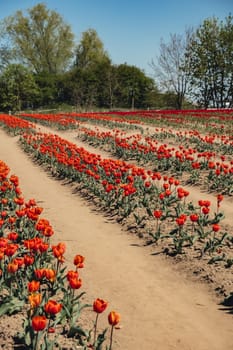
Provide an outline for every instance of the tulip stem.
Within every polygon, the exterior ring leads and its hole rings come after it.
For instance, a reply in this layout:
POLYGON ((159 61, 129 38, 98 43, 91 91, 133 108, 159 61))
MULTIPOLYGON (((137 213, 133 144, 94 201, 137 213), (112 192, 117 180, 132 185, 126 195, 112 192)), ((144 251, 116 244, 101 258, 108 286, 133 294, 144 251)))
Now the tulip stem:
POLYGON ((95 345, 97 332, 97 326, 98 318, 99 314, 97 313, 95 322, 94 331, 94 344, 92 345, 95 345))
POLYGON ((39 333, 38 331, 36 332, 35 343, 34 350, 37 350, 37 346, 39 333))
POLYGON ((113 334, 114 325, 113 324, 111 328, 110 341, 109 350, 113 349, 112 348, 113 334))

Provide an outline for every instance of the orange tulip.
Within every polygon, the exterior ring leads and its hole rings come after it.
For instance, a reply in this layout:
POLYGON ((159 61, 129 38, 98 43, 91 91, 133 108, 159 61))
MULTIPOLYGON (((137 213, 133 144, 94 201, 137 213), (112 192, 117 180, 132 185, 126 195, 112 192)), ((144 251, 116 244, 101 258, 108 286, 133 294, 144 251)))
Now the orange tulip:
POLYGON ((55 270, 51 269, 44 269, 44 274, 47 279, 51 282, 55 282, 54 281, 56 278, 56 274, 55 270))
POLYGON ((30 305, 31 308, 35 308, 39 306, 41 303, 42 299, 42 295, 39 293, 34 293, 28 296, 28 297, 30 305))
POLYGON ((108 316, 108 321, 110 325, 115 326, 120 322, 120 314, 114 311, 111 311, 108 316))
POLYGON ((58 245, 54 246, 52 246, 52 249, 54 257, 59 258, 60 258, 64 255, 66 247, 64 243, 58 243, 58 245))
POLYGON ((79 289, 82 285, 82 280, 77 278, 70 278, 69 281, 69 286, 73 289, 79 289))
POLYGON ((70 270, 68 271, 66 276, 68 281, 71 279, 72 279, 76 278, 77 280, 78 276, 78 273, 79 272, 70 270))
POLYGON ((4 257, 4 252, 3 248, 0 248, 0 259, 1 261, 4 257))
POLYGON ((12 262, 7 265, 7 270, 8 272, 13 274, 13 273, 17 272, 18 268, 19 268, 18 263, 14 262, 12 262))
POLYGON ((39 231, 41 231, 45 230, 45 228, 49 225, 49 221, 46 219, 40 218, 42 219, 39 219, 36 225, 36 229, 39 231))
POLYGON ((2 198, 1 203, 5 205, 8 203, 8 199, 6 198, 2 198))
POLYGON ((43 235, 47 237, 51 237, 54 233, 52 226, 48 225, 48 227, 47 225, 43 231, 43 235))
POLYGON ((32 280, 34 281, 28 282, 28 290, 30 293, 38 291, 40 287, 40 282, 38 281, 32 280))
POLYGON ((1 237, 0 240, 0 248, 4 248, 4 251, 7 246, 9 239, 4 237, 1 237))
POLYGON ((85 257, 84 257, 81 255, 76 255, 74 258, 74 262, 73 260, 74 265, 78 268, 82 268, 84 267, 84 263, 85 257))

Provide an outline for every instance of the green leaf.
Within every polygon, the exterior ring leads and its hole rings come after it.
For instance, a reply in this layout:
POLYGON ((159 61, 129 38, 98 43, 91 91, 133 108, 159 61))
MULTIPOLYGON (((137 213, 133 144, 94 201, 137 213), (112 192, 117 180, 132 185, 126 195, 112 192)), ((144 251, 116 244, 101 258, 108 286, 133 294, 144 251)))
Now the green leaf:
POLYGON ((72 337, 72 338, 78 335, 80 336, 87 337, 88 337, 88 332, 86 331, 82 328, 78 326, 72 326, 69 331, 68 336, 68 337, 72 337))
POLYGON ((101 350, 102 345, 103 343, 106 339, 105 335, 108 329, 106 328, 102 333, 98 334, 97 340, 95 346, 96 350, 101 350))
POLYGON ((32 341, 30 332, 26 332, 25 335, 24 341, 27 346, 28 346, 32 345, 32 341))
POLYGON ((177 228, 173 229, 172 231, 170 231, 169 235, 172 235, 170 236, 177 234, 179 230, 179 228, 177 228))
POLYGON ((148 206, 146 209, 147 212, 149 216, 153 217, 153 213, 150 207, 148 206))
POLYGON ((208 264, 212 264, 219 261, 223 261, 225 257, 225 254, 220 255, 222 256, 216 256, 211 258, 208 262, 208 264))
POLYGON ((225 268, 226 266, 226 268, 230 268, 233 264, 233 259, 227 259, 226 262, 225 268))
POLYGON ((224 214, 222 213, 218 213, 216 214, 215 212, 215 216, 212 220, 211 219, 209 223, 214 224, 218 223, 225 218, 224 214))
POLYGON ((12 314, 20 311, 24 305, 24 301, 20 300, 16 298, 12 297, 10 300, 10 301, 3 303, 0 307, 0 316, 4 315, 5 314, 12 315, 12 314))

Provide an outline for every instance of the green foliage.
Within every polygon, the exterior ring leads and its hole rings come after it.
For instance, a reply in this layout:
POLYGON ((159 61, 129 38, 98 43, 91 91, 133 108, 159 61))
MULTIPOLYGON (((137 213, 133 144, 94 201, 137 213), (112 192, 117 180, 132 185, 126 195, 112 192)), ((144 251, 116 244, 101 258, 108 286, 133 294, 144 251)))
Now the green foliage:
POLYGON ((5 23, 7 33, 9 34, 13 45, 18 49, 18 56, 22 61, 26 61, 33 70, 38 73, 44 72, 51 73, 58 73, 64 71, 68 64, 72 56, 73 42, 74 37, 72 32, 70 26, 65 23, 62 18, 57 12, 47 9, 45 4, 39 2, 37 5, 27 10, 28 15, 24 15, 22 11, 18 11, 12 16, 8 17, 5 23))
POLYGON ((233 55, 233 47, 232 43, 233 33, 233 25, 232 21, 233 17, 230 15, 225 19, 225 23, 214 17, 204 20, 197 30, 190 45, 187 49, 187 55, 190 55, 191 59, 191 70, 190 72, 192 80, 193 88, 195 92, 195 96, 200 105, 206 107, 214 107, 219 108, 226 107, 226 103, 229 102, 232 107, 232 101, 233 67, 232 59, 233 55))
POLYGON ((21 311, 25 303, 24 300, 20 300, 16 297, 8 296, 1 300, 0 313, 0 317, 6 314, 9 315, 11 315, 20 311, 21 311))
POLYGON ((136 67, 125 64, 120 64, 122 65, 117 66, 116 71, 117 82, 116 97, 116 106, 118 107, 133 108, 131 109, 138 108, 144 108, 148 107, 148 103, 150 98, 151 98, 150 93, 154 91, 155 87, 153 79, 147 77, 143 71, 136 67))
POLYGON ((64 22, 60 14, 47 8, 45 4, 39 3, 33 7, 28 9, 26 13, 18 11, 13 15, 4 19, 0 35, 0 39, 9 38, 10 47, 2 45, 0 40, 0 50, 1 54, 0 67, 9 68, 2 77, 0 89, 1 93, 0 109, 5 110, 12 110, 33 109, 42 107, 51 108, 63 104, 69 104, 75 106, 76 110, 88 110, 98 108, 106 108, 110 109, 119 108, 145 108, 157 106, 158 96, 153 79, 147 77, 143 71, 136 67, 125 64, 113 65, 96 30, 91 28, 84 32, 75 51, 74 49, 73 34, 69 25, 64 22), (9 56, 13 48, 18 61, 26 66, 18 66, 17 71, 9 66, 9 56), (73 57, 75 64, 67 71, 68 65, 73 57), (23 79, 19 78, 19 71, 23 79), (7 81, 10 74, 10 83, 7 81), (26 78, 26 70, 28 70, 28 74, 26 78))
POLYGON ((35 75, 35 80, 39 88, 39 92, 37 101, 36 106, 53 106, 58 100, 58 94, 59 88, 58 90, 59 81, 59 77, 56 75, 52 73, 47 73, 43 72, 35 75))
POLYGON ((76 62, 75 64, 78 68, 85 69, 95 65, 99 63, 108 62, 110 62, 110 60, 107 53, 104 49, 104 46, 95 29, 88 29, 88 30, 82 33, 82 37, 80 42, 77 48, 76 55, 76 62))
POLYGON ((33 106, 34 101, 36 100, 39 94, 38 87, 35 81, 33 76, 28 69, 23 66, 19 64, 11 64, 6 67, 1 76, 0 85, 0 108, 3 110, 7 110, 18 111, 24 108, 33 106))
POLYGON ((157 109, 171 109, 192 108, 188 100, 190 97, 201 106, 208 107, 232 107, 233 81, 233 47, 232 43, 233 31, 233 18, 230 14, 223 22, 214 17, 204 20, 194 33, 191 28, 186 30, 184 35, 171 34, 170 41, 166 43, 161 39, 159 61, 151 64, 155 74, 155 80, 149 77, 139 68, 127 64, 113 65, 96 30, 91 28, 83 32, 79 44, 74 49, 74 36, 69 25, 64 22, 60 14, 47 8, 45 4, 39 3, 25 12, 18 11, 13 15, 6 18, 0 23, 0 109, 5 110, 16 110, 46 107, 54 108, 59 105, 73 105, 77 111, 91 110, 103 108, 112 109, 126 108, 127 109, 146 108, 157 109), (24 65, 11 64, 13 58, 24 65), (69 66, 73 58, 74 64, 69 66), (161 87, 160 91, 156 84, 161 87))

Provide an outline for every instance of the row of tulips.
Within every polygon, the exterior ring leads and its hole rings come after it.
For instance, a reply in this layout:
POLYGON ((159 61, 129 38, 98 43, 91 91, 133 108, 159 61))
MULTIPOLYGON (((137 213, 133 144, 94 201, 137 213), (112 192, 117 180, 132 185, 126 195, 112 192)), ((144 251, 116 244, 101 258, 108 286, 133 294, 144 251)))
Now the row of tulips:
MULTIPOLYGON (((139 124, 125 123, 124 119, 114 119, 111 115, 87 114, 85 113, 74 116, 69 116, 61 114, 24 114, 21 116, 33 122, 38 122, 47 126, 49 126, 59 130, 64 130, 76 128, 82 123, 85 122, 92 123, 106 127, 110 129, 118 128, 128 130, 132 128, 139 129, 142 134, 146 129, 137 125, 139 124)), ((157 128, 154 135, 151 136, 158 140, 164 140, 164 138, 176 138, 180 143, 180 141, 194 144, 197 151, 201 152, 205 150, 226 154, 232 154, 233 137, 232 134, 228 136, 226 135, 214 133, 209 133, 204 136, 196 129, 186 130, 181 130, 177 131, 172 129, 157 128)))
MULTIPOLYGON (((205 182, 209 190, 220 191, 226 194, 232 194, 233 190, 232 167, 228 163, 224 163, 225 156, 221 156, 221 162, 215 161, 216 155, 216 146, 219 150, 219 144, 216 144, 215 150, 207 150, 211 147, 206 147, 206 145, 213 145, 214 137, 209 135, 202 139, 199 132, 195 132, 194 141, 199 146, 194 148, 180 146, 181 152, 173 147, 168 148, 166 143, 158 146, 157 136, 158 132, 151 137, 143 138, 142 135, 134 135, 130 137, 120 138, 114 134, 93 132, 92 130, 82 129, 84 140, 88 139, 91 144, 97 145, 101 142, 106 144, 110 139, 110 145, 112 142, 112 149, 115 155, 124 159, 134 159, 145 162, 156 162, 158 171, 165 171, 169 169, 177 175, 181 175, 184 171, 190 175, 187 182, 193 184, 205 182), (205 172, 203 178, 203 169, 205 172), (201 147, 200 138, 202 142, 201 147)), ((38 121, 50 125, 57 127, 59 118, 63 121, 64 117, 57 115, 42 115, 34 114, 30 120, 38 121)), ((232 151, 232 136, 228 138, 229 144, 227 150, 230 154, 232 151)), ((172 131, 168 133, 162 130, 162 138, 167 134, 173 135, 172 131)), ((83 120, 92 120, 92 118, 88 119, 89 115, 84 114, 83 120)), ((95 114, 93 120, 102 120, 95 114)), ((224 138, 224 149, 226 152, 226 138, 224 138)), ((188 145, 192 140, 189 133, 188 145)), ((104 120, 112 121, 106 115, 104 120)), ((72 120, 71 126, 74 125, 72 117, 68 117, 72 120)), ((180 138, 183 132, 178 132, 180 138)), ((65 125, 69 127, 69 121, 65 125)), ((232 166, 233 161, 229 162, 232 166)), ((220 138, 223 140, 223 136, 220 138)))
POLYGON ((33 123, 31 123, 20 118, 6 114, 0 114, 0 126, 2 126, 6 131, 7 132, 13 135, 18 135, 27 130, 32 130, 34 127, 33 123))
POLYGON ((0 289, 1 293, 0 315, 6 314, 11 315, 19 311, 23 318, 22 330, 16 336, 16 346, 23 345, 25 349, 36 350, 61 348, 59 344, 61 335, 71 338, 72 347, 99 349, 108 338, 109 345, 105 348, 112 349, 113 335, 113 330, 120 322, 120 314, 112 310, 108 315, 108 322, 111 329, 98 330, 98 316, 108 307, 108 302, 98 298, 90 305, 86 304, 81 300, 85 292, 79 292, 83 284, 80 271, 84 266, 84 257, 78 253, 73 260, 73 269, 68 270, 67 266, 64 267, 66 246, 63 242, 53 245, 50 240, 54 233, 53 228, 47 219, 40 217, 44 209, 37 205, 35 199, 25 200, 19 185, 19 178, 15 175, 10 175, 10 169, 4 162, 0 161, 0 289), (88 329, 82 329, 79 320, 82 309, 92 307, 93 311, 96 316, 92 326, 88 329))
POLYGON ((217 133, 220 134, 224 133, 227 134, 232 135, 232 129, 233 109, 221 109, 219 110, 188 110, 176 111, 172 110, 168 111, 153 111, 153 115, 149 118, 153 120, 158 118, 161 122, 165 121, 165 125, 171 124, 177 128, 190 128, 199 129, 205 132, 217 133))
POLYGON ((80 123, 84 123, 87 122, 96 125, 102 125, 111 129, 116 127, 120 128, 124 128, 128 130, 137 129, 142 131, 142 127, 140 125, 140 121, 129 121, 122 118, 116 118, 109 116, 93 113, 89 113, 71 114, 71 115, 63 113, 59 114, 28 114, 24 113, 20 115, 23 118, 33 122, 37 122, 57 129, 58 130, 64 130, 76 128, 78 127, 80 123))
MULTIPOLYGON (((114 174, 113 179, 108 179, 103 180, 104 187, 104 195, 100 195, 101 191, 99 193, 99 186, 98 181, 99 175, 95 173, 95 167, 93 172, 89 173, 88 176, 90 175, 92 181, 87 181, 88 185, 85 185, 85 181, 82 180, 87 176, 86 171, 82 171, 75 169, 75 175, 70 166, 73 166, 72 159, 69 165, 69 171, 66 168, 65 162, 61 167, 62 159, 63 155, 59 160, 59 176, 63 176, 72 178, 73 180, 77 180, 82 183, 82 187, 88 188, 89 191, 93 193, 97 196, 101 198, 101 203, 107 203, 107 208, 111 204, 111 209, 117 210, 117 213, 124 218, 132 214, 134 210, 133 216, 134 215, 136 222, 142 224, 142 223, 146 217, 146 215, 137 214, 138 208, 145 207, 148 202, 152 203, 152 208, 146 208, 146 213, 149 213, 149 217, 154 216, 151 214, 153 211, 153 207, 156 207, 157 200, 153 199, 152 197, 150 202, 148 198, 145 201, 145 196, 142 196, 143 200, 141 205, 140 201, 137 203, 138 199, 133 202, 128 201, 128 203, 125 208, 124 204, 126 200, 121 198, 126 197, 136 192, 135 186, 132 186, 132 183, 128 183, 124 184, 124 180, 122 184, 119 178, 116 180, 117 186, 114 185, 115 181, 116 173, 114 174), (120 200, 116 200, 115 193, 120 194, 119 196, 120 200), (77 173, 81 173, 81 178, 80 175, 77 178, 77 173), (119 192, 119 183, 121 184, 119 192), (122 196, 122 190, 123 192, 123 197, 122 196), (92 179, 95 178, 95 181, 92 179), (96 187, 96 183, 98 184, 96 187), (114 204, 110 203, 113 202, 114 204), (92 187, 93 184, 93 189, 92 187)), ((53 158, 46 156, 46 162, 50 164, 50 166, 54 172, 55 167, 51 167, 51 165, 54 160, 53 158)), ((144 177, 144 181, 148 176, 144 168, 138 171, 144 177)), ((143 183, 142 188, 150 186, 150 181, 143 183)), ((104 169, 104 174, 108 176, 110 174, 108 170, 104 169)), ((156 236, 150 232, 154 230, 149 228, 148 231, 152 236, 156 236)), ((156 176, 157 175, 152 175, 152 183, 156 176)), ((37 148, 36 144, 33 146, 34 150, 37 148)), ((72 152, 68 151, 68 158, 72 152)), ((155 190, 156 194, 158 194, 158 189, 155 190)), ((224 240, 227 235, 223 234, 224 240)), ((59 149, 59 145, 57 145, 57 149, 59 149)), ((106 164, 110 163, 107 160, 106 164)), ((140 193, 140 192, 137 188, 137 192, 140 193)), ((218 244, 219 240, 215 243, 218 244)), ((45 153, 43 149, 42 153, 45 153)), ((195 238, 193 241, 197 240, 195 238)), ((183 249, 181 247, 179 250, 183 249)), ((57 143, 60 144, 60 141, 57 143)), ((88 170, 87 174, 90 171, 88 170)), ((89 157, 87 154, 87 158, 89 157)), ((174 221, 174 217, 172 220, 174 221)), ((110 162, 111 164, 111 159, 110 162)), ((83 168, 83 163, 82 166, 83 168)), ((153 190, 152 193, 153 195, 153 190)), ((170 211, 165 211, 168 212, 170 211)), ((222 240, 221 243, 222 245, 222 240)))
MULTIPOLYGON (((184 131, 179 131, 174 133, 169 129, 169 136, 174 138, 175 142, 190 145, 190 144, 194 145, 195 149, 200 152, 204 151, 204 150, 213 152, 217 152, 219 154, 225 155, 225 156, 233 154, 233 135, 228 135, 230 136, 225 135, 211 134, 203 135, 196 130, 184 131)), ((156 131, 155 138, 159 137, 156 131)))
MULTIPOLYGON (((204 136, 197 130, 193 129, 189 131, 176 131, 169 129, 159 128, 161 129, 155 129, 155 134, 151 136, 157 140, 172 137, 182 141, 197 145, 195 148, 200 152, 207 149, 207 145, 211 147, 210 151, 216 151, 220 152, 222 148, 224 155, 225 153, 232 154, 232 135, 228 136, 226 135, 212 134, 208 134, 204 136)), ((67 129, 77 127, 78 123, 76 126, 75 118, 80 118, 80 120, 87 122, 91 122, 94 120, 96 123, 99 122, 103 125, 111 129, 115 127, 124 128, 125 126, 124 120, 118 119, 115 120, 110 116, 105 115, 104 118, 102 115, 96 114, 93 115, 84 113, 74 117, 67 116, 62 114, 50 114, 46 115, 42 114, 24 114, 23 117, 28 119, 34 122, 38 122, 46 125, 52 127, 59 129, 67 129)), ((141 128, 141 132, 143 133, 144 128, 141 128)))
POLYGON ((193 148, 179 146, 178 148, 170 147, 166 144, 162 144, 149 136, 145 137, 139 134, 128 136, 118 130, 105 132, 80 127, 78 136, 84 141, 95 147, 103 147, 119 158, 125 160, 135 160, 143 165, 148 164, 158 171, 168 171, 180 176, 184 173, 189 176, 186 183, 206 183, 208 190, 212 190, 226 194, 233 194, 233 159, 229 162, 224 162, 226 156, 221 156, 219 160, 216 160, 216 153, 208 151, 200 152, 193 148))
POLYGON ((232 125, 233 113, 233 109, 224 109, 200 110, 194 109, 196 110, 156 110, 118 111, 102 113, 114 116, 118 116, 123 117, 130 120, 133 119, 139 120, 146 124, 150 124, 160 126, 171 127, 177 129, 189 129, 189 128, 193 129, 202 130, 202 132, 210 132, 216 134, 226 134, 231 135, 233 134, 232 125))
MULTIPOLYGON (((149 137, 145 138, 143 142, 139 143, 142 138, 141 135, 132 136, 131 139, 136 138, 139 140, 131 140, 128 138, 120 138, 108 133, 104 135, 104 133, 99 137, 102 141, 107 136, 107 141, 111 139, 111 141, 117 143, 117 148, 113 143, 112 147, 117 156, 127 159, 128 158, 134 158, 138 161, 149 162, 157 162, 157 170, 162 171, 169 169, 179 174, 183 172, 183 171, 190 172, 190 176, 188 182, 194 184, 204 180, 201 177, 201 169, 209 170, 205 177, 205 181, 209 190, 220 191, 226 194, 231 194, 233 190, 232 179, 232 166, 223 162, 226 157, 222 156, 222 162, 210 160, 216 156, 216 152, 205 152, 197 153, 195 148, 181 149, 181 152, 176 152, 174 147, 169 149, 166 144, 158 146, 157 148, 158 142, 149 137), (174 157, 171 152, 175 153, 174 157)), ((18 134, 23 130, 32 128, 33 124, 16 117, 5 115, 0 115, 0 121, 9 133, 18 134)), ((92 138, 91 142, 92 144, 95 133, 90 130, 91 136, 86 130, 85 137, 89 136, 92 138)), ((38 115, 33 119, 38 121, 38 115)), ((57 120, 56 116, 50 120, 57 120)), ((42 115, 41 119, 48 118, 42 115)), ((97 137, 95 137, 95 144, 96 142, 97 137)), ((73 125, 73 122, 69 124, 73 125)))
POLYGON ((219 210, 223 196, 219 195, 216 200, 216 211, 210 210, 211 203, 207 201, 200 201, 197 207, 186 200, 190 193, 181 187, 178 180, 173 177, 163 176, 158 172, 151 171, 120 160, 108 159, 102 159, 100 155, 88 152, 84 149, 55 135, 39 133, 36 134, 24 134, 21 138, 21 143, 25 151, 32 155, 37 162, 46 165, 53 175, 70 179, 76 182, 79 190, 98 199, 98 204, 106 210, 116 215, 118 221, 133 219, 137 228, 143 228, 153 242, 164 241, 172 242, 173 253, 177 254, 182 253, 185 246, 194 247, 200 249, 200 255, 207 253, 211 254, 211 261, 219 260, 230 261, 231 257, 224 253, 219 257, 220 248, 231 246, 232 240, 231 235, 223 230, 218 223, 223 219, 223 215, 219 210))
POLYGON ((26 119, 27 120, 34 123, 39 123, 46 126, 55 128, 57 130, 64 130, 75 129, 79 127, 79 123, 78 122, 74 117, 70 116, 65 116, 61 114, 37 114, 39 113, 31 114, 25 113, 19 116, 23 118, 22 120, 26 119))
MULTIPOLYGON (((77 127, 76 123, 85 122, 97 124, 107 127, 111 129, 118 128, 123 128, 128 129, 132 128, 138 129, 143 133, 143 128, 137 124, 144 124, 139 121, 129 119, 128 124, 126 119, 122 116, 122 118, 117 118, 110 114, 83 113, 68 115, 70 114, 24 114, 21 116, 34 122, 39 122, 52 127, 56 127, 58 129, 67 129, 77 127)), ((222 149, 224 153, 231 149, 232 143, 232 132, 228 136, 223 134, 224 125, 221 125, 220 132, 208 132, 208 128, 204 127, 205 135, 207 132, 207 136, 203 136, 198 130, 199 129, 203 132, 203 123, 194 127, 194 123, 193 119, 197 115, 189 111, 182 115, 182 129, 184 126, 186 130, 180 130, 177 132, 170 128, 166 136, 176 136, 176 132, 181 138, 185 137, 190 142, 200 146, 200 141, 206 144, 212 145, 217 142, 217 146, 222 145, 222 149), (191 130, 187 132, 187 125, 191 125, 191 130), (189 122, 191 117, 191 124, 189 122)), ((144 121, 147 122, 151 120, 151 112, 138 112, 137 116, 144 116, 144 121), (148 115, 148 120, 145 119, 148 115)), ((159 135, 163 130, 161 127, 162 131, 156 130, 156 139, 163 137, 165 135, 159 135)), ((231 114, 231 119, 225 117, 226 121, 233 119, 231 114)), ((222 121, 223 117, 219 116, 219 120, 222 121)), ((205 117, 205 112, 202 112, 203 117, 205 117)))

